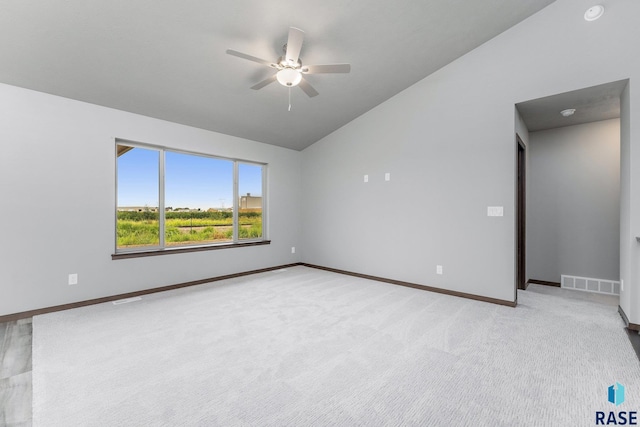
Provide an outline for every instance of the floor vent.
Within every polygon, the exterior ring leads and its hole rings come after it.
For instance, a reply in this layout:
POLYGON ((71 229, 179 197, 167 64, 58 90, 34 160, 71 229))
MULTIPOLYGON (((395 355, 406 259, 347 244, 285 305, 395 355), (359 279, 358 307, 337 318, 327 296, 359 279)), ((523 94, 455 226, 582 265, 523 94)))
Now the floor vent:
POLYGON ((592 278, 565 275, 561 275, 561 287, 563 288, 611 295, 620 295, 620 282, 618 281, 607 280, 592 278))
POLYGON ((133 298, 129 298, 113 301, 112 300, 113 305, 117 305, 129 303, 142 300, 142 298, 140 297, 131 297, 133 298))

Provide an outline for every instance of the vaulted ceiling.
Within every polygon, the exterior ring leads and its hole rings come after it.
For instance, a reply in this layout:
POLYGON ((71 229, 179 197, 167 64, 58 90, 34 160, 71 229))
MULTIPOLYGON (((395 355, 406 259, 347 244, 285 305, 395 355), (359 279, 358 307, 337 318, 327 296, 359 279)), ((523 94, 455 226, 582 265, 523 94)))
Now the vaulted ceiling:
POLYGON ((290 0, 188 1, 121 0, 0 0, 0 82, 280 146, 301 150, 435 71, 550 4, 555 0, 351 0, 297 1, 290 0), (225 54, 229 48, 271 61, 280 57, 291 25, 305 30, 305 38, 300 57, 304 64, 351 63, 351 74, 307 75, 307 80, 320 94, 310 99, 299 87, 291 90, 292 110, 288 111, 288 89, 275 82, 257 91, 249 88, 274 73, 269 67, 225 54))

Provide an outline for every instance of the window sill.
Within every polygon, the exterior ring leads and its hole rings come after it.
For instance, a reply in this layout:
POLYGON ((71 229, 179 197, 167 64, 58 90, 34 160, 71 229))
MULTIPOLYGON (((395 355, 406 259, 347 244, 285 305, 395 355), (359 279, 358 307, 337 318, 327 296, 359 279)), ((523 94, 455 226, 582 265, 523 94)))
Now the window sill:
POLYGON ((175 248, 157 249, 145 251, 141 251, 118 253, 112 254, 112 260, 146 257, 182 253, 197 252, 214 250, 227 249, 266 245, 268 245, 272 242, 269 240, 265 240, 261 241, 254 241, 242 243, 216 244, 218 245, 186 247, 175 248))

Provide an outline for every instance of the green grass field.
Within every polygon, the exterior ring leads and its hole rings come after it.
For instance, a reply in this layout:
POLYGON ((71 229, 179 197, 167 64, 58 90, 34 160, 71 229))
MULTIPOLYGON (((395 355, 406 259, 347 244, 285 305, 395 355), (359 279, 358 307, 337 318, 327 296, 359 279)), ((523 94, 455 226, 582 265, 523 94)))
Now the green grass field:
MULTIPOLYGON (((233 241, 233 218, 231 212, 168 212, 165 216, 165 246, 172 246, 224 242, 233 241)), ((152 246, 159 246, 159 222, 157 213, 149 212, 118 212, 117 231, 117 248, 124 248, 152 246)), ((245 212, 240 211, 239 216, 239 239, 249 239, 262 237, 262 217, 260 212, 251 211, 245 212)))

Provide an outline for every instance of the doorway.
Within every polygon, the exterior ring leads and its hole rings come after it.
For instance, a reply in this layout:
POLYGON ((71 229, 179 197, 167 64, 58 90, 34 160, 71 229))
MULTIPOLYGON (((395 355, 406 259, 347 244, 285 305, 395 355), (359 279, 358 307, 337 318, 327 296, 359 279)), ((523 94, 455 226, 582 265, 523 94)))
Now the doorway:
POLYGON ((515 104, 516 166, 515 233, 515 291, 526 289, 530 283, 572 288, 570 278, 574 278, 574 289, 596 293, 618 294, 617 278, 621 275, 622 247, 620 243, 620 165, 621 124, 622 96, 628 89, 628 79, 608 83, 521 102, 515 104), (615 120, 619 122, 617 132, 615 120))

